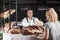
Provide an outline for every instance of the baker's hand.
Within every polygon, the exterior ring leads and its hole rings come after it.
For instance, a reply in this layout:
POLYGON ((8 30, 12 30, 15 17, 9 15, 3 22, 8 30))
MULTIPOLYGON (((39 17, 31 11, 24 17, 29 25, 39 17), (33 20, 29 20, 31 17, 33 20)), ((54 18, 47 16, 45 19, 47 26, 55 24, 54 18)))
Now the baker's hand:
POLYGON ((36 21, 35 23, 35 26, 43 26, 43 22, 39 20, 40 21, 36 21))

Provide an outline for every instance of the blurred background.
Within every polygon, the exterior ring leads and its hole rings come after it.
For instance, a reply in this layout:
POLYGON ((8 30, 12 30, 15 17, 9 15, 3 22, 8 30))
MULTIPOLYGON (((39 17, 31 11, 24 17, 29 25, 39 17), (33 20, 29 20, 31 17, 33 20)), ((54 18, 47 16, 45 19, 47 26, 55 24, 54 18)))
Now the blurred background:
MULTIPOLYGON (((33 8, 34 12, 34 16, 38 17, 40 19, 44 22, 45 22, 45 12, 47 8, 53 7, 55 9, 59 16, 60 16, 60 4, 59 6, 60 2, 59 0, 2 0, 4 1, 0 0, 0 13, 4 11, 4 10, 13 9, 17 9, 16 13, 17 12, 17 21, 22 21, 20 20, 26 16, 26 9, 30 7, 33 8)), ((15 20, 16 15, 15 12, 14 14, 10 16, 10 20, 13 21, 15 21, 16 19, 15 20), (14 18, 14 19, 13 20, 13 18, 14 18)), ((60 17, 59 18, 60 20, 60 17)))

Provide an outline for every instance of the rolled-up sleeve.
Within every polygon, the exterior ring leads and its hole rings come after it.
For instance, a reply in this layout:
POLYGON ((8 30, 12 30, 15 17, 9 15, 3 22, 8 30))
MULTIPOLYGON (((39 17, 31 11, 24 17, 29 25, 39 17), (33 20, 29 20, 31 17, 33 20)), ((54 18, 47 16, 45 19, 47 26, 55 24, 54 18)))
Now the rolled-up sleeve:
POLYGON ((29 22, 28 24, 26 18, 25 18, 23 19, 22 20, 22 26, 25 27, 29 26, 29 22))
POLYGON ((44 24, 44 26, 45 30, 49 30, 49 26, 46 24, 44 24))

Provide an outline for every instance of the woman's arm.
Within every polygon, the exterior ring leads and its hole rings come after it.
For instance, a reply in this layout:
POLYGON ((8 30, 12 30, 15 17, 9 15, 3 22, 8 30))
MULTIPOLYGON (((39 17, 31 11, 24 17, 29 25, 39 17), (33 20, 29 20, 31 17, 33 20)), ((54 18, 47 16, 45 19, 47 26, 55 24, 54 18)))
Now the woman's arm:
POLYGON ((45 23, 44 26, 45 29, 44 29, 46 33, 46 39, 49 39, 49 28, 50 30, 49 25, 48 23, 45 23))

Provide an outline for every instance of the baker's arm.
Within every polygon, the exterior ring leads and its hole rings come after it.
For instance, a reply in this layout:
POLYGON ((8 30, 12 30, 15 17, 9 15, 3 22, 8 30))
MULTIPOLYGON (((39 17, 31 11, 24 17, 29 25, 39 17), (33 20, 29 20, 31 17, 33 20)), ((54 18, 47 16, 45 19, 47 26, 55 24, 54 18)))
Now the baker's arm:
POLYGON ((25 18, 23 19, 22 20, 22 26, 25 27, 29 26, 29 22, 28 24, 26 18, 25 18))
POLYGON ((37 18, 35 20, 35 25, 38 26, 43 26, 44 23, 40 20, 37 18))

